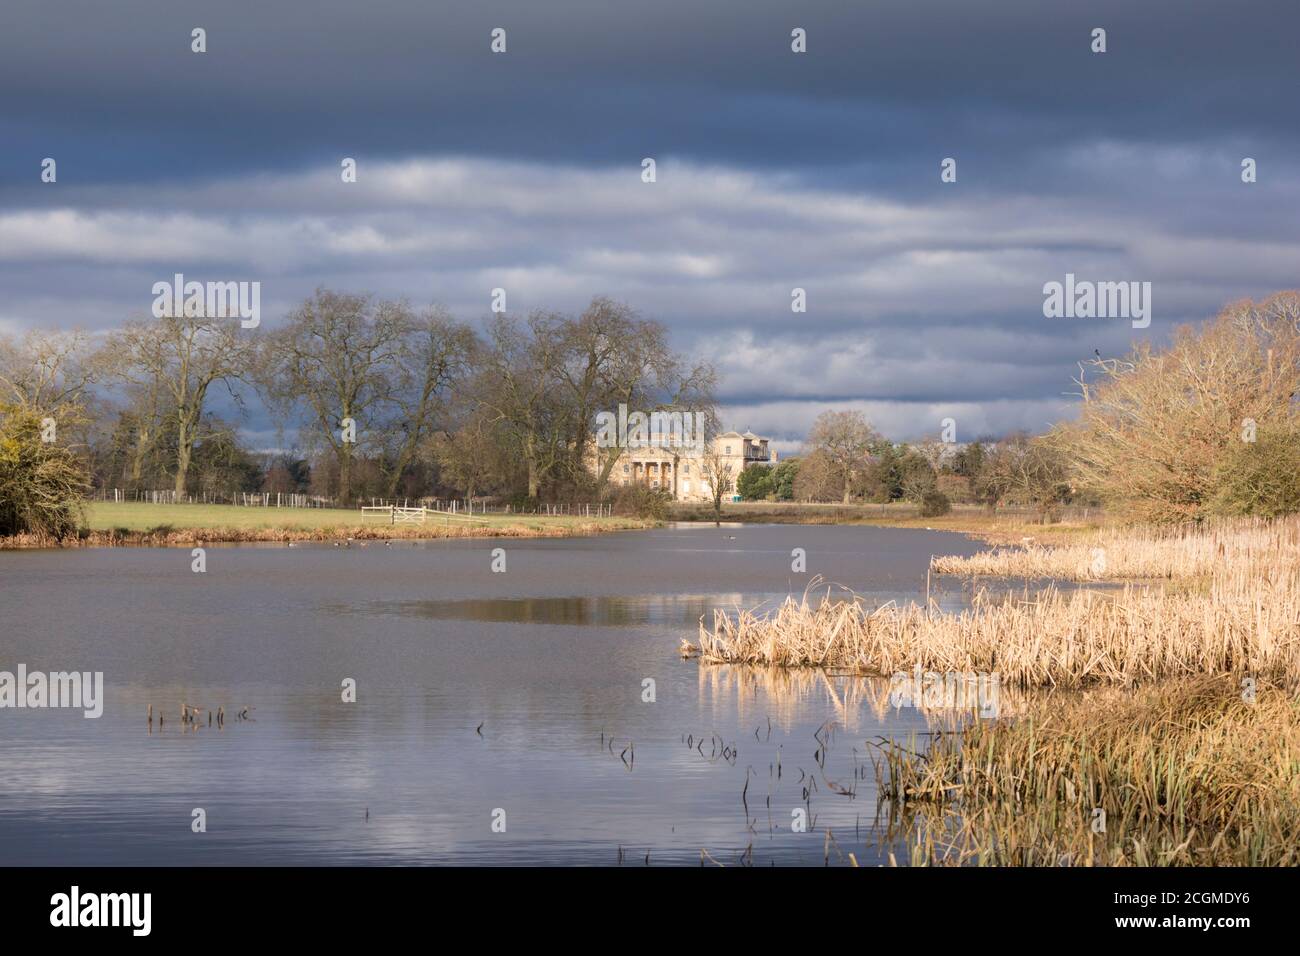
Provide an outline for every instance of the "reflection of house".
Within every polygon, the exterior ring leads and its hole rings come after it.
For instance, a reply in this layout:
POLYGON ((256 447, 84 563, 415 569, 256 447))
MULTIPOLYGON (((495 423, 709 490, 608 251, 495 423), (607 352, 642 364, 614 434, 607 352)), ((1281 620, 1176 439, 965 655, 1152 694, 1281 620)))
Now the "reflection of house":
POLYGON ((653 447, 625 449, 610 472, 610 482, 615 486, 642 484, 652 488, 668 490, 677 499, 689 501, 711 501, 713 494, 709 471, 716 466, 723 475, 729 475, 734 489, 734 482, 744 468, 775 463, 777 454, 769 449, 769 439, 759 437, 748 431, 743 434, 732 431, 718 435, 713 441, 713 454, 701 456, 692 451, 653 447))

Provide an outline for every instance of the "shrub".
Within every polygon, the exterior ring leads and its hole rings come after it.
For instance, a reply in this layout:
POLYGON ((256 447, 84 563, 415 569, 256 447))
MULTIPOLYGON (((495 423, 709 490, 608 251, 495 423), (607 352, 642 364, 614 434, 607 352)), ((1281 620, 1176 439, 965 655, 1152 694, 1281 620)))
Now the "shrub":
POLYGON ((1206 509, 1214 514, 1234 516, 1249 515, 1276 517, 1300 511, 1300 434, 1293 425, 1260 426, 1255 442, 1240 441, 1232 445, 1224 452, 1214 473, 1215 492, 1206 509))
MULTIPOLYGON (((1168 349, 1159 352, 1151 342, 1140 343, 1125 360, 1097 360, 1088 364, 1078 382, 1083 399, 1078 421, 1056 426, 1051 441, 1068 456, 1075 485, 1095 490, 1119 513, 1132 518, 1169 522, 1200 518, 1220 493, 1219 482, 1243 454, 1239 434, 1246 420, 1268 423, 1291 415, 1295 395, 1300 392, 1300 292, 1280 292, 1259 303, 1244 301, 1227 306, 1213 322, 1177 330, 1168 349)), ((1253 490, 1238 488, 1221 507, 1239 507, 1253 501, 1266 504, 1253 490)))
POLYGON ((736 481, 736 492, 747 500, 764 500, 773 493, 774 488, 770 466, 755 465, 742 470, 736 481))
POLYGON ((921 509, 920 513, 922 517, 934 517, 948 514, 951 510, 951 503, 948 497, 936 489, 932 489, 924 494, 921 503, 921 509))
POLYGON ((30 534, 58 538, 75 533, 82 516, 81 499, 90 486, 84 466, 66 447, 42 440, 42 417, 36 410, 0 405, 0 535, 30 534))
POLYGON ((789 501, 795 498, 794 488, 800 466, 800 461, 797 457, 779 462, 772 471, 773 490, 777 500, 784 501, 789 501))
POLYGON ((666 490, 650 488, 644 485, 633 484, 618 487, 613 497, 613 510, 615 514, 634 517, 645 520, 664 520, 668 516, 672 501, 672 495, 666 490))

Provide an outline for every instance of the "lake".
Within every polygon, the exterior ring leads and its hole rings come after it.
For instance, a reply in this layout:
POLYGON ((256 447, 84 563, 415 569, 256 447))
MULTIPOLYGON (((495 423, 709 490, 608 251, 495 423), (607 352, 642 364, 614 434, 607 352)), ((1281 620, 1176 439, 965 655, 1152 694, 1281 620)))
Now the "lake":
MULTIPOLYGON (((979 543, 956 534, 872 527, 700 525, 581 538, 331 544, 209 546, 204 574, 192 572, 190 549, 101 549, 0 552, 0 670, 104 672, 104 716, 86 720, 79 709, 0 709, 0 865, 401 864, 700 864, 702 850, 720 863, 803 864, 879 861, 870 740, 928 731, 920 713, 886 707, 887 682, 801 671, 710 666, 679 658, 678 647, 715 608, 751 607, 801 593, 816 573, 873 600, 924 601, 930 555, 975 553, 979 543), (181 702, 227 713, 224 727, 182 728, 181 702), (795 547, 807 552, 807 574, 790 571, 795 547), (809 820, 808 833, 791 831, 799 807, 809 820), (204 810, 207 832, 192 832, 194 809, 204 810), (356 681, 356 702, 344 702, 341 684, 356 681), (492 571, 495 548, 504 549, 505 572, 492 571)), ((960 592, 941 596, 944 607, 962 604, 960 592)))

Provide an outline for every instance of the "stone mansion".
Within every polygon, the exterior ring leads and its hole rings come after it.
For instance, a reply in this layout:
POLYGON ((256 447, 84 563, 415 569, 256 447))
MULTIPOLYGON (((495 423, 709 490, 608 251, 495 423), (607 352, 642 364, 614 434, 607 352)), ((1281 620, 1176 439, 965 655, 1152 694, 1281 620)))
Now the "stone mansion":
MULTIPOLYGON (((616 486, 639 484, 667 490, 678 500, 706 502, 712 500, 713 492, 704 458, 691 453, 675 452, 672 448, 646 447, 624 449, 610 474, 610 483, 616 486)), ((734 493, 734 483, 743 469, 757 465, 768 465, 776 463, 776 453, 769 448, 769 440, 747 432, 728 431, 713 439, 715 459, 710 455, 709 463, 716 461, 720 471, 731 478, 732 488, 727 497, 734 493)))

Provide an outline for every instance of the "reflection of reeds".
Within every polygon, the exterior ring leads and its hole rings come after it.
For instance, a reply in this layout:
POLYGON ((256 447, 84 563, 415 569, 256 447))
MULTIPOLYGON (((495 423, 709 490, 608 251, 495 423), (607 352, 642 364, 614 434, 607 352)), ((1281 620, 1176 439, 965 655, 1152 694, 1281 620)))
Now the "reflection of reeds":
POLYGON ((1246 701, 1234 679, 1216 674, 1131 692, 1108 688, 1062 700, 1060 694, 1038 700, 1021 719, 971 723, 960 736, 937 736, 924 755, 893 742, 883 742, 876 773, 880 797, 888 806, 888 839, 906 842, 912 864, 1069 865, 1300 865, 1300 705, 1280 689, 1260 685, 1253 703, 1246 701))
MULTIPOLYGON (((871 714, 877 725, 896 709, 890 701, 891 683, 885 678, 835 673, 816 668, 791 668, 769 665, 723 665, 699 668, 698 681, 701 702, 712 701, 721 718, 731 710, 734 696, 734 709, 743 722, 747 716, 756 721, 756 735, 770 737, 772 723, 787 733, 810 711, 821 711, 829 706, 832 719, 838 726, 855 733, 862 729, 864 715, 871 714), (765 735, 761 721, 768 723, 765 735)), ((971 710, 917 706, 913 709, 932 727, 949 730, 961 726, 974 715, 971 710)), ((1023 691, 1003 688, 1001 692, 1000 714, 1018 713, 1023 707, 1023 691)))
POLYGON ((699 625, 702 661, 828 667, 886 676, 918 666, 927 671, 999 673, 1003 686, 1077 686, 1100 682, 1124 684, 1218 672, 1246 673, 1288 683, 1300 681, 1300 565, 1293 563, 1269 569, 1229 570, 1216 573, 1205 594, 1130 586, 1115 594, 1049 589, 1028 598, 978 596, 971 608, 955 614, 930 614, 925 607, 887 605, 873 609, 859 601, 787 601, 770 614, 715 612, 712 628, 699 625))
POLYGON ((1057 547, 1036 546, 985 551, 969 557, 941 556, 932 559, 931 568, 937 573, 1032 578, 1049 577, 1063 580, 1182 579, 1207 577, 1229 568, 1239 573, 1300 566, 1300 517, 1281 521, 1244 520, 1172 531, 1158 528, 1116 528, 1099 531, 1076 544, 1057 547))

